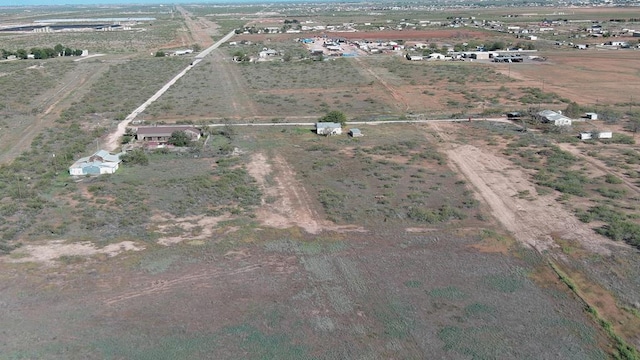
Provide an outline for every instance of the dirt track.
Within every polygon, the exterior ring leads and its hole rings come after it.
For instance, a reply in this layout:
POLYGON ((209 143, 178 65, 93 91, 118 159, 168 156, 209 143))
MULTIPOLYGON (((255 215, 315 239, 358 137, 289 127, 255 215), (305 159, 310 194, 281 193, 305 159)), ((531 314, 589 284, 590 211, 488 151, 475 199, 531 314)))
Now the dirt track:
POLYGON ((91 86, 100 76, 108 68, 108 64, 103 63, 99 65, 91 64, 78 64, 75 71, 70 72, 60 79, 58 86, 47 92, 37 106, 42 112, 36 115, 31 124, 10 139, 6 139, 10 144, 7 148, 0 156, 0 163, 6 163, 11 161, 21 153, 30 148, 32 140, 45 129, 51 126, 58 117, 61 111, 73 101, 79 98, 78 94, 91 86))
MULTIPOLYGON (((538 195, 534 186, 528 179, 528 175, 515 167, 506 159, 471 145, 452 145, 445 151, 453 163, 453 168, 463 174, 476 190, 479 197, 488 204, 494 217, 522 243, 532 247, 541 252, 558 246, 553 238, 562 238, 577 241, 587 249, 600 254, 609 254, 610 250, 605 247, 614 243, 593 231, 587 224, 582 223, 571 213, 555 200, 555 194, 543 196, 538 195)), ((430 124, 432 128, 448 143, 453 144, 445 129, 453 124, 430 124)))
POLYGON ((341 232, 346 231, 366 231, 362 228, 353 226, 338 226, 327 220, 314 210, 311 199, 305 188, 295 177, 295 173, 284 158, 279 155, 270 160, 263 153, 257 153, 252 156, 251 161, 247 166, 249 172, 256 180, 263 191, 262 206, 256 213, 257 217, 264 225, 276 228, 286 228, 297 226, 312 234, 316 234, 324 230, 329 230, 341 232), (267 181, 271 176, 273 181, 267 181))

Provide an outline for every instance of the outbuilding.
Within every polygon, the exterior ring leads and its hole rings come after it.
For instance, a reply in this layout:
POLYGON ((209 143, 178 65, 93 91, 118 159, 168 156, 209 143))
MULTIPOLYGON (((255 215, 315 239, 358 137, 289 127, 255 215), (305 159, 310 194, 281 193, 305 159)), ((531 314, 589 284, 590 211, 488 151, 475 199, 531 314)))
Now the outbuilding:
POLYGON ((354 128, 352 128, 351 130, 350 128, 349 135, 352 137, 362 137, 363 135, 360 129, 354 128))
POLYGON ((591 120, 597 120, 598 118, 598 114, 593 112, 589 112, 584 115, 584 118, 591 120))

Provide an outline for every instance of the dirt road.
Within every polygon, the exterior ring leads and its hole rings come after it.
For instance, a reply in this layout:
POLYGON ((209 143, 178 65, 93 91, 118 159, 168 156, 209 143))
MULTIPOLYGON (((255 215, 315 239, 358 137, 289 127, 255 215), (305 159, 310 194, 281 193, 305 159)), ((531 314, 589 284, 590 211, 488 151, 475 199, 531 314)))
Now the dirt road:
POLYGON ((558 246, 554 239, 559 238, 577 241, 587 249, 600 254, 610 254, 607 245, 615 245, 615 243, 596 233, 587 225, 576 219, 574 215, 555 200, 556 195, 538 195, 534 185, 528 180, 529 176, 523 171, 515 167, 510 161, 487 150, 470 145, 456 145, 447 133, 446 128, 454 124, 431 123, 430 127, 438 133, 447 143, 445 150, 452 163, 453 169, 463 174, 474 187, 479 198, 489 205, 492 215, 519 241, 541 252, 558 246))
POLYGON ((381 85, 387 89, 389 93, 395 101, 394 103, 400 111, 409 112, 409 106, 407 100, 403 96, 396 88, 391 85, 371 68, 366 62, 359 58, 355 56, 355 62, 367 73, 374 77, 381 85))
POLYGON ((560 143, 556 145, 558 145, 561 149, 570 153, 575 156, 580 157, 591 165, 603 172, 616 176, 618 178, 633 192, 640 194, 640 188, 631 181, 624 175, 614 170, 609 166, 600 160, 587 155, 583 155, 580 149, 570 144, 564 143, 560 143))
POLYGON ((62 77, 56 87, 46 93, 39 101, 36 106, 41 112, 37 114, 30 124, 9 139, 5 139, 5 143, 1 147, 3 150, 0 156, 0 163, 7 163, 11 161, 21 153, 29 149, 33 140, 41 131, 52 126, 62 110, 70 105, 72 101, 76 100, 80 97, 79 93, 86 90, 107 70, 109 65, 104 63, 100 64, 78 64, 76 69, 62 77))
POLYGON ((115 132, 109 134, 105 142, 106 150, 113 151, 120 146, 120 139, 124 134, 128 125, 132 121, 149 106, 159 98, 181 78, 190 70, 198 64, 202 59, 204 57, 234 36, 236 32, 232 31, 217 42, 197 55, 195 60, 168 82, 146 101, 126 117, 123 121, 119 123, 115 132))
POLYGON ((203 17, 196 18, 189 12, 181 6, 177 6, 176 8, 182 15, 189 30, 190 36, 192 43, 196 43, 205 48, 213 44, 213 36, 218 34, 218 25, 203 17))

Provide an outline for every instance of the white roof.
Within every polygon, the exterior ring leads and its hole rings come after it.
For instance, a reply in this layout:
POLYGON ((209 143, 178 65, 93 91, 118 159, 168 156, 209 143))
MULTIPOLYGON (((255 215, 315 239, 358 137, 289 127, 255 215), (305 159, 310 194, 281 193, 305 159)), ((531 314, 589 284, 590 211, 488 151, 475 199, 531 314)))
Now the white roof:
POLYGON ((571 119, 563 115, 551 110, 545 110, 538 112, 538 115, 546 119, 551 122, 557 123, 558 121, 563 122, 571 122, 571 119))
POLYGON ((319 122, 317 123, 316 124, 316 128, 341 128, 341 124, 340 123, 326 122, 319 122))

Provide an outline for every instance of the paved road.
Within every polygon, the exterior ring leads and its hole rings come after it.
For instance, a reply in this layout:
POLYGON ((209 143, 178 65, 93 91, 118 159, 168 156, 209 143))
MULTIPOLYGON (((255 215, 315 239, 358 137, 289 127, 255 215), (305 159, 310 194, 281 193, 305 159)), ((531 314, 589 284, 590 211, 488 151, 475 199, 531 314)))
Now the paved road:
POLYGON ((146 108, 159 98, 182 77, 206 57, 210 53, 235 35, 235 31, 232 31, 226 35, 214 44, 197 55, 192 63, 184 69, 168 82, 159 90, 141 105, 128 115, 123 121, 119 123, 116 131, 110 134, 107 138, 105 147, 111 152, 120 146, 119 138, 123 136, 127 127, 138 115, 146 110, 146 108))
MULTIPOLYGON (((457 119, 432 119, 410 120, 395 120, 373 121, 352 121, 345 123, 348 125, 370 125, 393 124, 429 123, 438 122, 468 122, 468 119, 457 119)), ((317 122, 280 122, 276 123, 213 123, 205 126, 212 127, 235 126, 314 126, 317 122)), ((482 118, 472 119, 472 121, 488 121, 508 123, 513 125, 520 126, 505 118, 501 117, 499 118, 482 118)))

